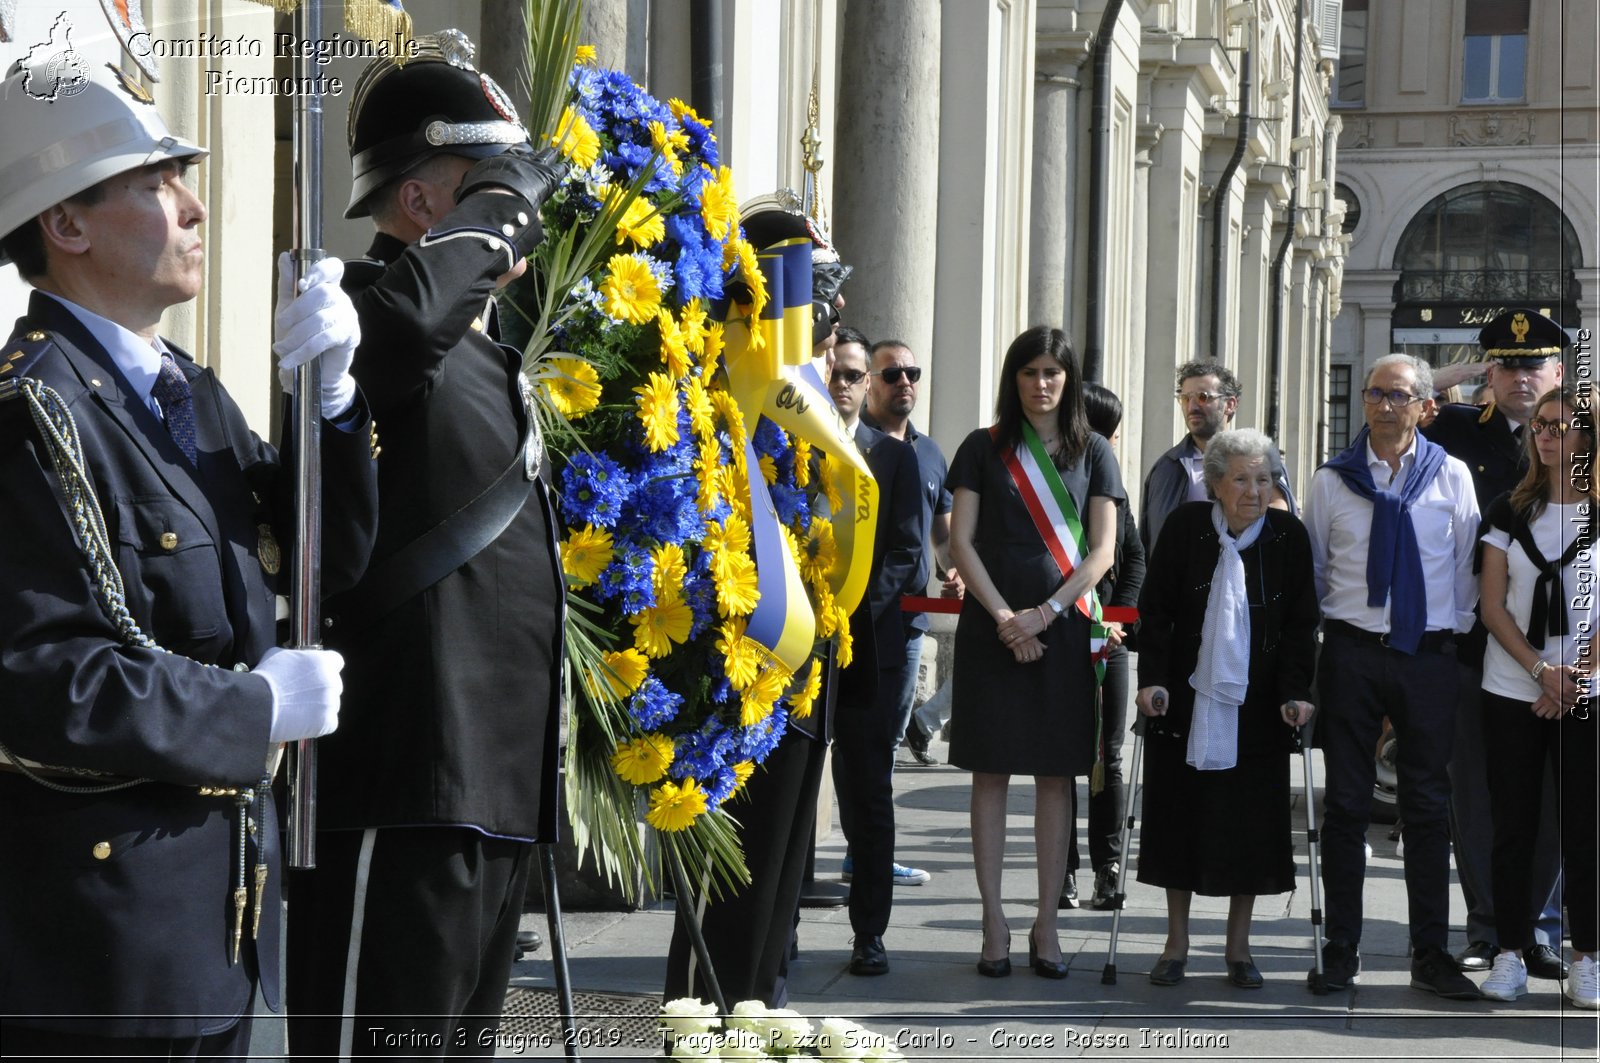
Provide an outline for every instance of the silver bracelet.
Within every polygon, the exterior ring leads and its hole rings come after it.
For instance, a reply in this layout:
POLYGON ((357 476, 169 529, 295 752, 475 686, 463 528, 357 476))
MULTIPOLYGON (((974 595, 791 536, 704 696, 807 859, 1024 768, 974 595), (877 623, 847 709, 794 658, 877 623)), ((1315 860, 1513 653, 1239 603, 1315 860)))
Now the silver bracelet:
POLYGON ((1540 683, 1542 674, 1550 665, 1548 661, 1540 658, 1528 673, 1531 679, 1536 683, 1540 683))

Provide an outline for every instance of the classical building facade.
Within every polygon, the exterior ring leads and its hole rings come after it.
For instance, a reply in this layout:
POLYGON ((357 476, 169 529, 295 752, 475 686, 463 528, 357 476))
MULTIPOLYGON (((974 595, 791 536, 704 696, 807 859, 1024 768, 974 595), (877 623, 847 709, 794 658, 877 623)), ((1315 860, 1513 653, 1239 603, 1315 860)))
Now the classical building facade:
POLYGON ((1530 306, 1553 316, 1574 334, 1595 327, 1600 302, 1597 237, 1600 233, 1600 83, 1597 79, 1597 5, 1595 0, 1399 0, 1345 0, 1333 109, 1341 124, 1337 186, 1349 239, 1341 312, 1334 321, 1327 446, 1337 450, 1362 423, 1353 395, 1372 360, 1391 351, 1406 351, 1442 363, 1474 357, 1479 325, 1505 306, 1530 306))

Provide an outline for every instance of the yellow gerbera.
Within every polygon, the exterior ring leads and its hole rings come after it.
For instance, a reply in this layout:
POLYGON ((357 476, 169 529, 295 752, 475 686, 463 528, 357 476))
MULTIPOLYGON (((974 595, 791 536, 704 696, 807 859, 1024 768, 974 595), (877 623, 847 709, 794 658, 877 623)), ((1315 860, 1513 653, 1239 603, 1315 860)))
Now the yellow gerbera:
POLYGON ((724 326, 720 323, 714 322, 707 327, 703 350, 700 353, 700 364, 705 373, 710 376, 715 370, 724 348, 724 326))
POLYGON ((832 522, 825 518, 813 516, 808 534, 802 546, 801 574, 808 583, 826 585, 830 574, 838 561, 838 552, 832 522))
POLYGON ((725 801, 730 800, 741 792, 749 778, 753 775, 755 768, 754 762, 747 760, 736 762, 731 766, 736 780, 725 801))
POLYGON ((666 543, 652 549, 651 556, 654 563, 653 586, 658 603, 670 601, 682 601, 683 589, 687 576, 687 565, 681 546, 671 543, 666 543))
POLYGON ((678 393, 672 379, 662 373, 651 373, 645 384, 635 388, 633 392, 639 396, 637 417, 644 426, 647 446, 654 452, 664 451, 677 443, 679 439, 678 416, 678 393))
POLYGON ((586 169, 594 165, 599 156, 600 144, 598 135, 577 110, 569 105, 563 112, 555 134, 551 139, 558 147, 560 153, 578 167, 586 169))
POLYGON ((664 220, 659 210, 647 199, 638 196, 626 209, 616 226, 616 243, 620 244, 630 240, 637 248, 648 248, 665 237, 664 220))
POLYGON ((580 44, 575 51, 575 63, 578 65, 594 65, 597 60, 597 53, 594 45, 580 44))
POLYGON ((809 485, 811 477, 811 457, 812 449, 809 443, 798 436, 790 436, 792 441, 796 486, 803 488, 809 485))
POLYGON ((740 716, 742 726, 749 727, 759 723, 771 714, 775 703, 782 694, 791 676, 786 669, 778 666, 771 666, 761 670, 756 679, 741 693, 740 716))
POLYGON ((746 440, 744 415, 738 404, 727 391, 719 389, 707 392, 714 408, 720 416, 728 433, 736 461, 742 461, 744 446, 746 440))
POLYGON ((717 474, 720 464, 720 446, 715 438, 702 438, 695 467, 698 486, 697 505, 702 513, 709 513, 715 508, 721 496, 717 486, 718 480, 717 474))
POLYGON ((728 167, 723 166, 714 171, 714 176, 702 185, 702 206, 701 211, 708 233, 713 240, 726 240, 737 228, 739 217, 739 209, 731 171, 728 167))
MULTIPOLYGON (((765 278, 760 269, 755 249, 748 241, 742 238, 728 240, 724 248, 724 270, 736 264, 739 273, 750 289, 751 298, 749 313, 752 319, 758 320, 768 300, 765 278)), ((760 329, 756 328, 751 331, 750 346, 759 350, 763 343, 760 329)))
POLYGON ((660 304, 660 288, 647 263, 639 255, 619 254, 611 257, 607 265, 608 272, 601 286, 606 312, 612 318, 634 324, 643 324, 653 318, 660 304))
POLYGON ((715 411, 705 387, 699 377, 689 377, 684 388, 684 396, 685 404, 689 412, 691 429, 702 444, 715 439, 715 411))
POLYGON ((651 121, 648 126, 652 140, 652 146, 663 155, 675 176, 682 177, 683 165, 678 153, 689 150, 689 136, 682 129, 668 131, 663 122, 651 121))
POLYGON ((717 598, 719 615, 725 617, 750 615, 760 598, 756 568, 748 554, 723 550, 713 558, 712 573, 717 598))
POLYGON ((750 527, 748 521, 738 514, 731 514, 723 524, 723 546, 725 550, 745 554, 749 553, 752 541, 750 527))
POLYGON ((764 481, 768 486, 775 483, 778 477, 778 470, 775 459, 771 455, 763 454, 758 457, 758 466, 764 481))
POLYGON ((739 471, 742 462, 731 462, 721 466, 717 473, 717 488, 733 509, 735 514, 745 517, 749 514, 749 501, 747 491, 740 489, 744 481, 739 471))
POLYGON ((564 356, 555 356, 545 360, 554 372, 543 376, 542 382, 553 406, 567 419, 576 420, 593 411, 599 404, 602 388, 595 368, 586 359, 564 356))
POLYGON ((849 616, 836 602, 833 607, 833 621, 838 633, 838 638, 836 658, 837 664, 840 669, 847 668, 853 660, 853 637, 850 630, 849 616))
POLYGON ((602 657, 604 667, 592 670, 587 680, 592 688, 596 679, 604 681, 614 696, 620 697, 637 689, 648 673, 649 665, 647 659, 632 647, 621 651, 607 652, 602 657))
POLYGON ((634 627, 635 647, 647 656, 653 658, 662 658, 671 653, 673 644, 686 642, 693 620, 693 612, 682 600, 659 604, 643 610, 629 618, 634 627))
POLYGON ((821 677, 820 660, 813 658, 805 680, 789 693, 788 698, 791 719, 806 719, 811 715, 814 704, 821 691, 821 677))
POLYGON ((725 656, 724 673, 735 690, 742 691, 756 680, 763 658, 762 649, 759 644, 744 635, 745 623, 742 619, 731 619, 720 626, 721 635, 714 647, 725 656))
POLYGON ((584 529, 572 531, 560 550, 562 568, 572 586, 580 588, 594 583, 613 559, 613 538, 607 530, 586 523, 584 529))
POLYGON ((697 356, 703 354, 707 330, 707 311, 700 297, 695 297, 684 306, 680 313, 680 325, 686 349, 697 356))
POLYGON ((674 97, 669 99, 668 104, 669 109, 675 118, 681 122, 686 114, 697 122, 704 123, 692 106, 679 98, 674 97))
POLYGON ((651 795, 647 821, 658 830, 672 832, 686 830, 707 808, 707 796, 694 778, 686 778, 680 785, 669 781, 662 783, 651 795))
POLYGON ((832 512, 837 513, 842 509, 843 503, 839 488, 840 475, 845 472, 841 462, 825 451, 819 465, 822 486, 832 512))
POLYGON ((672 380, 682 379, 688 372, 690 365, 689 353, 679 326, 669 310, 663 308, 657 312, 657 321, 661 338, 660 349, 661 358, 672 380))
POLYGON ((833 608, 834 600, 831 590, 825 585, 812 584, 811 589, 819 638, 831 639, 837 633, 837 611, 833 608))
POLYGON ((619 745, 611 759, 611 765, 618 776, 632 785, 645 785, 655 782, 664 776, 674 757, 674 744, 671 739, 659 734, 649 734, 619 745))

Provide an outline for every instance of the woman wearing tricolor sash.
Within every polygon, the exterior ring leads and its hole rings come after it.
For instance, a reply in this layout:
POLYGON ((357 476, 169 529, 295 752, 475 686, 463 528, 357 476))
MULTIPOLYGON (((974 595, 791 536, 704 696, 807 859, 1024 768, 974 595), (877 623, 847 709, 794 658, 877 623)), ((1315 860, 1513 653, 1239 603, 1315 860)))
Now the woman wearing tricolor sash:
POLYGON ((1009 928, 1003 911, 1001 886, 1009 780, 1016 773, 1035 778, 1035 835, 1038 893, 1037 914, 1028 936, 1030 965, 1041 977, 1066 977, 1057 934, 1057 902, 1064 879, 1073 776, 1090 774, 1100 752, 1097 688, 1107 642, 1094 589, 1113 562, 1117 501, 1126 496, 1110 445, 1088 429, 1077 361, 1062 331, 1039 325, 1021 334, 1010 346, 1001 370, 995 425, 970 434, 954 456, 947 483, 954 495, 950 550, 968 590, 957 628, 953 685, 950 763, 972 773, 971 820, 976 876, 983 907, 983 940, 979 972, 997 977, 1009 974, 1009 928))

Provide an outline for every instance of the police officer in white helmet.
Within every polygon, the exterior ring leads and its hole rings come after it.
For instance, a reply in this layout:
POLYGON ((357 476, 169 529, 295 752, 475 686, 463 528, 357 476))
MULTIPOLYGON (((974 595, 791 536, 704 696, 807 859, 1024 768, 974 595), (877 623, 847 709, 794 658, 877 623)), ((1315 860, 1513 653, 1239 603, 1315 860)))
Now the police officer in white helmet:
MULTIPOLYGON (((275 603, 293 525, 292 470, 252 431, 215 376, 157 333, 163 310, 194 298, 203 283, 205 208, 183 179, 207 151, 168 132, 145 88, 111 66, 65 84, 19 62, 0 85, 0 253, 34 289, 27 311, 0 351, 0 511, 6 515, 5 549, 0 552, 0 662, 6 690, 0 740, 0 1039, 7 1054, 94 1058, 149 1054, 196 1059, 244 1054, 258 986, 269 1008, 278 1008, 279 853, 269 785, 277 744, 329 733, 337 722, 341 661, 336 653, 275 647, 275 603)), ((323 263, 300 292, 280 279, 276 345, 282 369, 321 357, 327 591, 352 583, 366 562, 375 528, 376 490, 367 409, 347 370, 358 329, 335 261, 323 263)))

